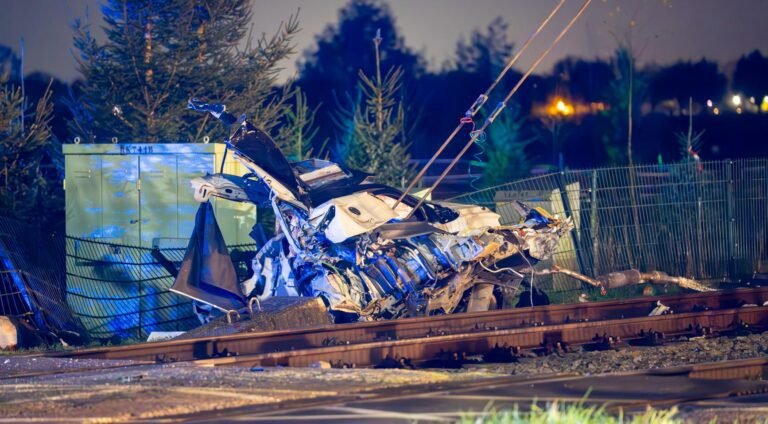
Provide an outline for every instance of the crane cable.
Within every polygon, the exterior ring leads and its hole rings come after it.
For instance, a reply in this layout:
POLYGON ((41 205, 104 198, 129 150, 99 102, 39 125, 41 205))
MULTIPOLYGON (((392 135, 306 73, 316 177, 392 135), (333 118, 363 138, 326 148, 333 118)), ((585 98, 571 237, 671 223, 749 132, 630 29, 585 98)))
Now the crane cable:
POLYGON ((483 125, 479 130, 473 131, 470 135, 470 139, 459 153, 434 183, 420 199, 418 203, 412 209, 405 219, 408 219, 418 210, 425 200, 440 183, 456 164, 475 142, 493 122, 503 110, 511 98, 540 63, 551 51, 571 28, 587 8, 592 0, 585 0, 584 4, 564 28, 553 41, 547 49, 542 53, 521 78, 518 82, 509 92, 502 102, 499 102, 491 114, 485 121, 483 125))
MULTIPOLYGON (((480 95, 465 113, 457 126, 418 174, 414 178, 398 199, 392 208, 395 209, 423 177, 425 173, 465 124, 473 123, 473 117, 478 113, 485 103, 492 92, 530 44, 548 23, 564 4, 566 0, 561 0, 539 26, 529 37, 521 48, 507 64, 494 81, 484 93, 480 95)), ((472 130, 474 131, 474 125, 472 130)))

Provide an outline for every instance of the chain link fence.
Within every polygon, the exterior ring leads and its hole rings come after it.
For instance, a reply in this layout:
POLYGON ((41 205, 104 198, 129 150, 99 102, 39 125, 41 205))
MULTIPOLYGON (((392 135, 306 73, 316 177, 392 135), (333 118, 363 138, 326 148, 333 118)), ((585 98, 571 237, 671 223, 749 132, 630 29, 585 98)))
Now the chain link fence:
MULTIPOLYGON (((68 237, 66 243, 67 299, 76 316, 84 325, 91 337, 96 339, 143 340, 153 331, 185 331, 200 325, 190 298, 169 291, 185 252, 187 239, 179 239, 163 245, 176 244, 180 247, 148 248, 111 243, 103 240, 68 237)), ((228 247, 240 279, 244 279, 250 270, 250 260, 256 252, 256 245, 237 245, 228 247)))
POLYGON ((64 249, 64 238, 61 233, 30 225, 11 218, 0 217, 0 315, 31 320, 38 329, 52 331, 65 330, 84 335, 84 329, 79 320, 75 318, 65 299, 64 257, 61 253, 64 249))
MULTIPOLYGON (((570 171, 545 175, 514 182, 452 198, 453 202, 480 204, 499 212, 504 224, 517 223, 520 218, 511 205, 515 201, 523 201, 532 206, 541 206, 553 213, 573 217, 575 228, 570 237, 561 240, 560 248, 548 265, 552 263, 593 276, 632 268, 644 271, 657 270, 713 283, 749 278, 768 269, 768 159, 751 159, 747 160, 671 164, 570 171)), ((548 278, 538 282, 559 301, 572 301, 583 291, 581 285, 563 276, 548 278)))

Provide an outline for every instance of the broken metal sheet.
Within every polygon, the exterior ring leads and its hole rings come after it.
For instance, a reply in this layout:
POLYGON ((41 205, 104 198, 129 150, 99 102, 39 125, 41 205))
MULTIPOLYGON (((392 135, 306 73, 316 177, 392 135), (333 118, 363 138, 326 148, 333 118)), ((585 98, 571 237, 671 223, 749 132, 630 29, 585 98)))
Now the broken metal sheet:
POLYGON ((335 207, 335 215, 324 231, 326 238, 334 243, 340 243, 350 238, 373 230, 397 216, 393 210, 375 196, 366 192, 361 192, 331 200, 311 211, 309 218, 310 222, 318 222, 323 218, 330 207, 335 207))

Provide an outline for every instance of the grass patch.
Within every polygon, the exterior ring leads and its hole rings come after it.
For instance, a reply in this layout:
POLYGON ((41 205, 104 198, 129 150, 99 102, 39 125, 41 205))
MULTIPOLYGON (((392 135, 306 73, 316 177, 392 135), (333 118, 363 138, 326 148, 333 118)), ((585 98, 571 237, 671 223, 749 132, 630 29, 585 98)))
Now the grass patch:
POLYGON ((466 413, 458 423, 465 424, 585 424, 590 423, 613 424, 680 424, 685 422, 675 418, 678 412, 676 408, 661 410, 650 408, 641 413, 625 414, 621 412, 615 414, 607 412, 605 406, 586 406, 583 401, 576 403, 564 403, 554 402, 541 407, 534 403, 529 411, 521 411, 517 405, 511 409, 497 410, 490 405, 481 413, 466 413))

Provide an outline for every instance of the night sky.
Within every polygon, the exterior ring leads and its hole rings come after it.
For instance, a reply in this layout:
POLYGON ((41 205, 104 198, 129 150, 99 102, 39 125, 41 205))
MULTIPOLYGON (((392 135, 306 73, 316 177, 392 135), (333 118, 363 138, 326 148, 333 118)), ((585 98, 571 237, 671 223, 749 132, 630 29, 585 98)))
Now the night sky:
MULTIPOLYGON (((589 10, 542 66, 543 71, 549 71, 553 62, 568 55, 590 58, 611 56, 619 40, 631 39, 641 63, 668 63, 681 59, 698 59, 703 56, 717 60, 727 71, 739 56, 757 48, 768 54, 768 0, 594 0, 589 10)), ((456 41, 476 27, 484 27, 496 16, 502 16, 510 25, 510 39, 520 45, 555 4, 554 0, 389 0, 390 5, 407 45, 423 53, 434 69, 453 56, 456 41)), ((67 81, 78 77, 71 54, 71 34, 69 23, 89 8, 92 22, 101 25, 100 0, 0 0, 0 42, 17 50, 20 37, 24 37, 26 45, 26 72, 44 71, 67 81)), ((302 31, 296 42, 300 52, 314 45, 314 38, 326 26, 337 21, 338 11, 348 0, 254 0, 254 27, 256 32, 274 32, 278 22, 300 7, 302 31)), ((550 27, 548 34, 531 52, 543 51, 546 41, 554 36, 581 4, 581 0, 567 0, 567 4, 550 27)), ((295 72, 295 60, 285 64, 284 77, 295 72)), ((519 68, 535 60, 531 53, 526 60, 521 60, 519 68)))

